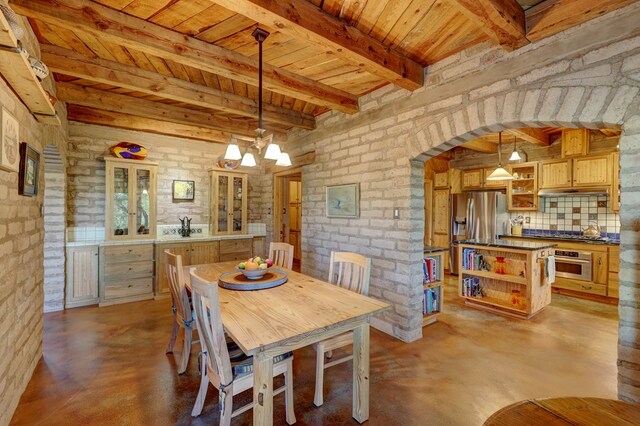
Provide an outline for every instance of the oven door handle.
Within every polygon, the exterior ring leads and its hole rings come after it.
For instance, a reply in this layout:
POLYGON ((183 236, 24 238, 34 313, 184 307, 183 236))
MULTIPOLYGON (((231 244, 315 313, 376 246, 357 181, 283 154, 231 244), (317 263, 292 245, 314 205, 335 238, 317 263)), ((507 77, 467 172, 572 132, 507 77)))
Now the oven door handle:
POLYGON ((566 258, 556 257, 556 261, 565 263, 584 264, 590 264, 591 262, 592 261, 582 260, 570 259, 566 258))

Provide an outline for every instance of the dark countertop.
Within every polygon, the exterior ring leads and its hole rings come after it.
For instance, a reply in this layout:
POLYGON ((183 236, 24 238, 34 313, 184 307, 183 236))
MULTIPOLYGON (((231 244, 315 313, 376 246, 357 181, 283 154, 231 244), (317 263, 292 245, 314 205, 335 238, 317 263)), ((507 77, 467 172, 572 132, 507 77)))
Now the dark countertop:
POLYGON ((505 237, 521 239, 556 240, 561 241, 572 242, 585 243, 599 245, 620 245, 620 240, 610 239, 609 238, 595 239, 585 237, 583 238, 577 238, 563 237, 562 235, 546 234, 526 234, 521 236, 507 235, 499 235, 499 238, 505 238, 505 237))
POLYGON ((432 246, 425 246, 424 249, 424 254, 428 254, 435 253, 444 252, 449 251, 447 250, 449 249, 440 247, 432 246))
POLYGON ((530 250, 532 251, 541 249, 552 248, 556 246, 556 244, 550 243, 538 243, 521 241, 502 240, 498 239, 496 240, 461 240, 455 241, 455 244, 463 244, 481 246, 489 247, 506 248, 525 250, 530 250))

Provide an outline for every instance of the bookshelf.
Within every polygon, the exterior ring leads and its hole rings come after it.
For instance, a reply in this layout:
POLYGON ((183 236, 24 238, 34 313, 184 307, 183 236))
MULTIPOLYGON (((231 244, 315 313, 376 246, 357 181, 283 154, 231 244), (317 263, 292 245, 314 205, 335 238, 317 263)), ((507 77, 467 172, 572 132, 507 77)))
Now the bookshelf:
POLYGON ((464 298, 466 304, 472 307, 510 316, 527 319, 531 318, 551 302, 551 286, 544 274, 544 263, 547 256, 551 254, 552 244, 523 244, 519 246, 509 242, 502 245, 498 242, 486 245, 467 243, 460 244, 459 260, 461 267, 458 280, 459 288, 459 296, 464 298))
POLYGON ((444 262, 445 258, 444 254, 448 252, 447 248, 433 247, 429 246, 424 248, 423 263, 423 305, 422 309, 423 315, 423 326, 426 326, 437 321, 437 317, 442 311, 443 306, 444 262))

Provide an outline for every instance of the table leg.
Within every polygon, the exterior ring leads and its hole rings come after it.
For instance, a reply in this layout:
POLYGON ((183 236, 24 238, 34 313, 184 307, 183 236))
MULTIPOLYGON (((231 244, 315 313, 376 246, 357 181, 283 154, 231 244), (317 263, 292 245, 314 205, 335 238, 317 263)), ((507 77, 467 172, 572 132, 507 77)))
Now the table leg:
POLYGON ((369 323, 367 322, 354 329, 353 336, 354 340, 353 345, 353 397, 352 416, 360 423, 367 421, 369 417, 369 358, 370 334, 369 323))
POLYGON ((260 352, 253 356, 253 362, 254 385, 253 390, 253 426, 271 426, 273 422, 273 355, 265 354, 264 352, 260 352))

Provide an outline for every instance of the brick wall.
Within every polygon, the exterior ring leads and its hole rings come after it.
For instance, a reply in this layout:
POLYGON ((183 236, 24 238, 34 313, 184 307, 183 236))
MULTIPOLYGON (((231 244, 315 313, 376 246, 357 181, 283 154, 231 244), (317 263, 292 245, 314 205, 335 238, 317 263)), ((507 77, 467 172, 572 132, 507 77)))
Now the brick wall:
MULTIPOLYGON (((110 155, 109 148, 121 141, 133 142, 145 146, 148 151, 147 160, 158 163, 157 184, 157 225, 179 224, 178 217, 192 217, 192 224, 208 224, 210 215, 210 194, 209 171, 223 154, 226 148, 224 144, 195 141, 160 135, 83 124, 74 122, 69 124, 69 143, 67 181, 67 226, 105 227, 105 169, 102 157, 110 155), (173 203, 172 198, 172 180, 195 180, 195 198, 193 202, 185 202, 173 203)), ((260 192, 253 189, 262 185, 261 170, 257 167, 247 170, 249 174, 249 206, 259 205, 260 192)), ((250 208, 249 221, 255 221, 261 217, 250 208)))
POLYGON ((303 271, 319 277, 327 275, 329 250, 346 250, 360 252, 373 258, 371 294, 392 303, 393 310, 377 318, 375 325, 406 341, 417 339, 422 333, 420 322, 420 279, 419 260, 423 237, 423 169, 415 160, 422 161, 476 137, 507 128, 530 127, 599 127, 622 128, 624 132, 621 140, 623 201, 628 203, 621 212, 623 251, 621 281, 620 398, 640 400, 640 344, 638 299, 638 229, 640 205, 638 173, 632 164, 638 164, 640 143, 633 135, 640 132, 640 121, 636 117, 640 76, 640 4, 635 4, 513 52, 506 52, 487 43, 468 49, 429 67, 425 87, 412 93, 387 86, 361 99, 361 112, 348 116, 334 111, 319 117, 317 130, 292 132, 288 149, 293 154, 316 150, 316 163, 303 169, 303 271), (326 185, 359 182, 362 190, 360 219, 328 219, 324 213, 326 185), (400 207, 400 220, 392 220, 392 207, 400 207))
MULTIPOLYGON (((22 394, 42 354, 43 310, 43 267, 44 223, 41 210, 44 201, 45 181, 43 151, 46 146, 54 144, 64 159, 66 149, 66 126, 46 126, 38 123, 2 79, 0 79, 0 107, 5 109, 20 122, 19 140, 27 142, 41 154, 39 188, 38 197, 27 197, 18 195, 18 174, 12 172, 0 171, 0 343, 0 421, 0 425, 8 424, 22 394)), ((23 42, 32 55, 39 56, 39 50, 33 33, 29 32, 23 42)), ((42 84, 55 94, 49 77, 42 84)), ((65 111, 61 104, 57 108, 64 121, 65 111)))

